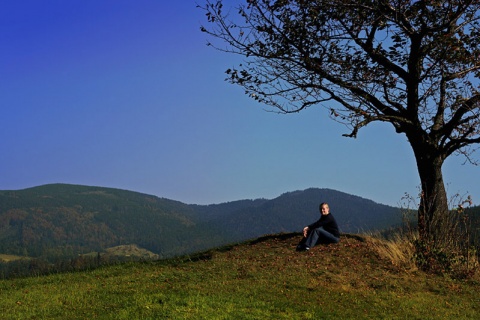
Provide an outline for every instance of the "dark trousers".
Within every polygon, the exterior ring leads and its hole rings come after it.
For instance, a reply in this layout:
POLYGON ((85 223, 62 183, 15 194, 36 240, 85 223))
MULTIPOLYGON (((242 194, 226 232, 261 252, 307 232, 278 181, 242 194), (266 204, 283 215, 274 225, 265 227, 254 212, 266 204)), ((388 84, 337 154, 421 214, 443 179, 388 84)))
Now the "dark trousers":
POLYGON ((305 236, 301 241, 299 245, 304 246, 310 248, 318 244, 326 244, 337 243, 341 240, 340 239, 327 231, 322 227, 320 227, 309 231, 306 238, 305 236))

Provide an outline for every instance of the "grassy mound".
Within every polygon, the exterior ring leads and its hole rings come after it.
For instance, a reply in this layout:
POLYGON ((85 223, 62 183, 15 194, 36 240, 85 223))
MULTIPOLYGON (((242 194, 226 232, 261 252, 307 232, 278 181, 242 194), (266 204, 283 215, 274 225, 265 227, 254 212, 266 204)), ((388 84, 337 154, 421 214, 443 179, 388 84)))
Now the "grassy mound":
POLYGON ((249 242, 200 253, 192 256, 156 262, 130 263, 106 267, 90 271, 51 275, 43 277, 5 280, 1 281, 0 319, 251 319, 449 319, 476 319, 480 310, 479 282, 475 279, 463 281, 425 274, 417 270, 397 264, 377 253, 378 243, 356 236, 343 236, 339 244, 315 247, 308 252, 297 253, 294 248, 300 239, 300 234, 283 234, 263 237, 249 242))

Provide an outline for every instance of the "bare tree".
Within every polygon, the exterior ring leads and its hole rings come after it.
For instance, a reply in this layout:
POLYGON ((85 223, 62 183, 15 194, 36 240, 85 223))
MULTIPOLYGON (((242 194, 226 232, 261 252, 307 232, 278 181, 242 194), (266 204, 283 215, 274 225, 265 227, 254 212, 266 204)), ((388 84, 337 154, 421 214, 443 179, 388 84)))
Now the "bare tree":
POLYGON ((435 235, 435 226, 431 223, 437 216, 448 214, 448 201, 442 174, 442 166, 446 158, 453 154, 462 154, 469 163, 475 163, 474 152, 480 142, 480 96, 479 92, 480 64, 480 1, 334 0, 245 0, 235 8, 224 8, 223 1, 207 1, 201 8, 205 10, 209 25, 200 29, 210 35, 212 46, 219 50, 244 56, 245 62, 237 67, 226 71, 229 82, 242 86, 248 95, 282 113, 298 112, 310 106, 321 105, 329 109, 331 118, 348 126, 351 130, 345 136, 356 137, 358 130, 373 122, 387 122, 393 125, 397 133, 405 134, 413 150, 421 183, 422 196, 418 213, 419 232, 421 239, 432 239, 435 235))

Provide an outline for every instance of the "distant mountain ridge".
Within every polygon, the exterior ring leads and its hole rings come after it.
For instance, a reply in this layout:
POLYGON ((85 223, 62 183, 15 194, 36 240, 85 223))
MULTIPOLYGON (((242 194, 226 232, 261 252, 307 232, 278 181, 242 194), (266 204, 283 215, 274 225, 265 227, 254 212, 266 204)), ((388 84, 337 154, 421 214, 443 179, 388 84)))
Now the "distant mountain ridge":
POLYGON ((241 200, 213 205, 191 205, 176 201, 136 192, 111 188, 64 184, 50 184, 27 189, 0 191, 0 253, 55 259, 89 252, 102 251, 110 247, 133 244, 164 257, 194 252, 225 244, 253 238, 267 234, 299 231, 304 226, 319 218, 318 206, 320 202, 328 202, 343 232, 355 232, 388 228, 401 222, 401 217, 399 209, 334 190, 313 188, 300 191, 287 192, 274 199, 241 200))
POLYGON ((257 237, 264 234, 272 234, 280 232, 290 232, 299 231, 306 225, 311 223, 319 218, 319 203, 328 201, 332 213, 336 218, 342 232, 351 233, 383 229, 401 223, 401 216, 400 209, 380 204, 360 197, 329 189, 310 188, 302 191, 287 192, 271 200, 262 199, 237 201, 237 206, 232 205, 232 203, 203 206, 193 206, 195 211, 206 216, 214 216, 212 224, 223 230, 227 229, 231 236, 242 239, 257 237), (226 210, 227 206, 231 210, 226 210))

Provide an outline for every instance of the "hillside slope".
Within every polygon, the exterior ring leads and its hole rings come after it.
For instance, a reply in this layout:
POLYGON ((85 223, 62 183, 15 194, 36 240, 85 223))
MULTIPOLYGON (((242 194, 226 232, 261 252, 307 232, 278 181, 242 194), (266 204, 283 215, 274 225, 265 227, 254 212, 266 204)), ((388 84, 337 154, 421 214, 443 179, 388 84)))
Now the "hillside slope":
POLYGON ((413 269, 405 269, 379 256, 370 242, 358 237, 342 236, 340 244, 314 247, 310 252, 298 253, 294 249, 301 236, 297 234, 283 234, 264 237, 238 245, 226 247, 172 260, 147 263, 137 263, 111 266, 85 272, 78 272, 23 279, 4 280, 0 282, 0 319, 84 319, 88 318, 117 319, 325 319, 477 319, 480 309, 480 297, 478 293, 478 280, 455 281, 443 276, 428 275, 413 269))

